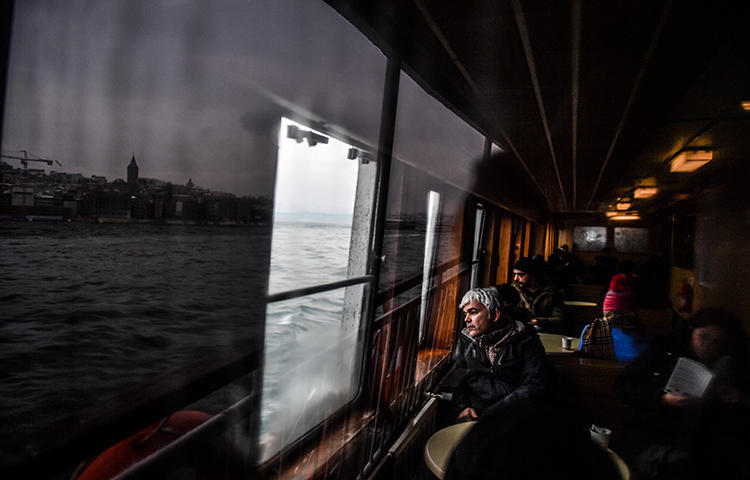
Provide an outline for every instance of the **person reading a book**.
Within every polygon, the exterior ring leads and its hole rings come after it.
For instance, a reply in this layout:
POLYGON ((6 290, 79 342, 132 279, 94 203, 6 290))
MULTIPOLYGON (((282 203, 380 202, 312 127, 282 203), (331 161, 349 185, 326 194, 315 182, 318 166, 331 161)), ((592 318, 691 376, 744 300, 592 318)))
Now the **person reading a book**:
POLYGON ((634 419, 619 434, 618 450, 631 468, 636 478, 750 478, 750 462, 743 446, 750 427, 750 405, 748 401, 750 389, 750 377, 748 370, 747 337, 740 321, 727 311, 717 308, 708 308, 697 312, 688 321, 691 328, 683 334, 671 339, 656 337, 641 355, 628 365, 615 382, 615 395, 621 402, 631 405, 635 411, 634 419), (746 476, 736 477, 737 472, 745 472, 746 476))

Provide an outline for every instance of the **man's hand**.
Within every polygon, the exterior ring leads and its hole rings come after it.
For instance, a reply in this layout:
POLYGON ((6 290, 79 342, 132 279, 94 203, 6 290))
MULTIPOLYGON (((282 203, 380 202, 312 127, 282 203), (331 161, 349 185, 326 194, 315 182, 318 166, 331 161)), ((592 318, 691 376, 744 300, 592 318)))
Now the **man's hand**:
POLYGON ((692 405, 698 402, 699 399, 696 397, 684 395, 677 395, 670 393, 665 393, 661 398, 662 404, 673 407, 684 407, 692 405))
POLYGON ((458 414, 457 420, 462 421, 468 421, 475 420, 479 417, 478 416, 474 409, 470 407, 467 407, 458 414))

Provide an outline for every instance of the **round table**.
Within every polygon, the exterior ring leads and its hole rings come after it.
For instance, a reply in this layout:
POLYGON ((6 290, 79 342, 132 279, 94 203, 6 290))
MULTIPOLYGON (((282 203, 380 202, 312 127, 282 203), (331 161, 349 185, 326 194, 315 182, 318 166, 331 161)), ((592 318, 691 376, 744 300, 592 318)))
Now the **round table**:
POLYGON ((622 480, 630 480, 630 475, 629 468, 627 465, 615 452, 608 448, 607 451, 608 455, 615 465, 619 474, 622 480))
MULTIPOLYGON (((438 478, 442 480, 444 478, 447 466, 454 449, 474 425, 475 421, 455 424, 442 429, 436 432, 430 437, 426 443, 424 451, 424 459, 427 466, 432 473, 438 478)), ((630 475, 628 466, 617 454, 610 449, 607 449, 607 453, 615 465, 622 480, 630 480, 630 475)))
POLYGON ((564 300, 564 305, 569 306, 590 307, 596 307, 598 304, 594 302, 587 301, 573 300, 564 300))
POLYGON ((455 424, 442 429, 434 433, 428 440, 425 446, 424 455, 425 463, 432 473, 440 479, 444 478, 445 473, 449 460, 454 449, 473 426, 476 422, 472 421, 455 424))
POLYGON ((547 355, 568 355, 573 353, 578 350, 579 342, 579 338, 572 337, 571 345, 571 349, 567 350, 562 348, 562 339, 567 336, 557 334, 545 333, 538 333, 547 355))

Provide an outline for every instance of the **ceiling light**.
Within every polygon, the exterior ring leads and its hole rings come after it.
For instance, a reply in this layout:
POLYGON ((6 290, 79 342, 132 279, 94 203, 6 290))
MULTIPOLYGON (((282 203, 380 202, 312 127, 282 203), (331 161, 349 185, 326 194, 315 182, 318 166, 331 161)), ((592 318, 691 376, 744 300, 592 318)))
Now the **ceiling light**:
POLYGON ((670 167, 670 172, 692 172, 696 170, 712 160, 713 154, 712 150, 702 149, 700 150, 684 150, 677 155, 671 162, 670 167))
POLYGON ((616 204, 616 209, 619 211, 627 210, 633 205, 629 202, 620 202, 616 204))
POLYGON ((659 189, 655 187, 640 187, 635 189, 634 194, 634 198, 648 198, 653 196, 658 193, 659 189))
POLYGON ((618 212, 614 211, 609 211, 605 212, 605 215, 610 218, 615 216, 619 214, 618 212))
POLYGON ((742 101, 741 103, 742 109, 746 111, 750 111, 750 101, 742 101))
POLYGON ((631 212, 632 213, 615 215, 610 217, 610 220, 617 221, 638 220, 642 217, 637 213, 631 212))

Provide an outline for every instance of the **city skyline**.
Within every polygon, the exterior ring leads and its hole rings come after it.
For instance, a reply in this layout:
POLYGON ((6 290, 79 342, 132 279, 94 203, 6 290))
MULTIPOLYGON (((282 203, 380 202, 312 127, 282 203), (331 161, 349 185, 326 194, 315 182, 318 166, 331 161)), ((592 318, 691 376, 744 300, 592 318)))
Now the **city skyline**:
MULTIPOLYGON (((124 165, 133 153, 141 166, 141 176, 182 184, 191 178, 196 185, 236 195, 273 196, 274 170, 278 134, 281 117, 289 116, 314 122, 323 117, 333 120, 331 126, 351 124, 354 131, 339 132, 372 145, 376 143, 385 60, 358 32, 341 29, 333 16, 316 13, 328 6, 293 2, 223 2, 208 9, 199 2, 177 0, 164 2, 102 0, 93 4, 30 2, 18 2, 13 27, 13 45, 10 51, 2 150, 27 150, 62 163, 66 171, 94 172, 109 179, 124 178, 124 165), (305 18, 324 18, 332 24, 316 24, 310 31, 281 28, 286 24, 305 25, 305 18), (265 20, 249 29, 246 19, 254 19, 260 9, 265 20)), ((324 199, 321 213, 341 213, 331 187, 316 190, 306 187, 312 198, 324 199)), ((299 173, 299 184, 304 184, 305 174, 299 173)))

